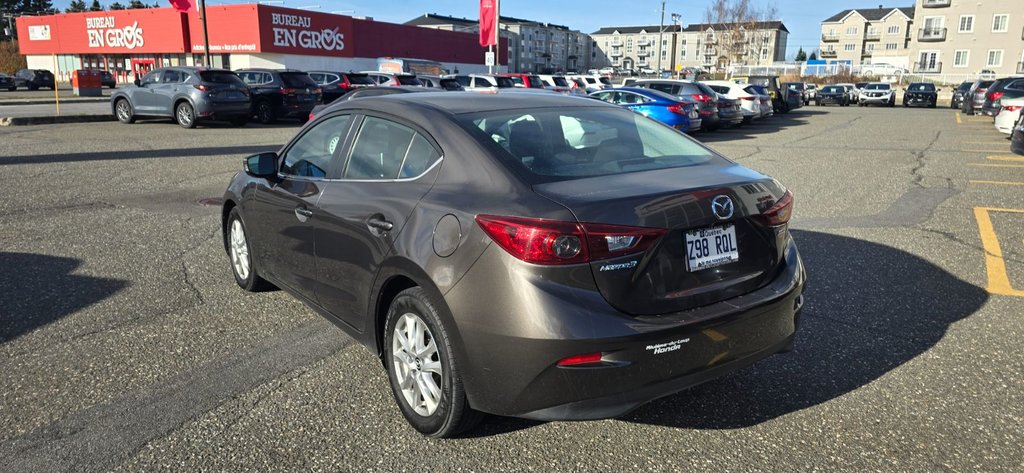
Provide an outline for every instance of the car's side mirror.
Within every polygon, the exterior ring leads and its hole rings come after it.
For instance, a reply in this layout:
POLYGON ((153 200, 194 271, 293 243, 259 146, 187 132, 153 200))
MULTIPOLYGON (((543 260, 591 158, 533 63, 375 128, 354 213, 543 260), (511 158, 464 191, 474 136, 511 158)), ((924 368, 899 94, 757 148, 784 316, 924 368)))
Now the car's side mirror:
POLYGON ((139 86, 141 87, 141 83, 142 84, 140 79, 136 78, 135 80, 134 78, 134 85, 139 86))
POLYGON ((245 172, 255 177, 261 177, 265 178, 269 177, 276 176, 277 172, 277 164, 278 156, 276 152, 264 152, 247 157, 244 161, 245 172))

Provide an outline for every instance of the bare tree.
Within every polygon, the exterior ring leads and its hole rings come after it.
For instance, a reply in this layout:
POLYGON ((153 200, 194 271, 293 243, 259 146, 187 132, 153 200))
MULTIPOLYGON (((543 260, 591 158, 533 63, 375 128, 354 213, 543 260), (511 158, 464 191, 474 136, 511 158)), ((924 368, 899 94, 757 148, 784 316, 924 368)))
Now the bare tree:
POLYGON ((772 30, 766 27, 766 22, 774 20, 778 11, 774 4, 766 5, 757 4, 755 0, 713 0, 704 13, 706 26, 702 32, 703 47, 702 56, 711 56, 714 64, 721 68, 726 68, 734 64, 746 65, 760 61, 762 51, 772 39, 772 30))

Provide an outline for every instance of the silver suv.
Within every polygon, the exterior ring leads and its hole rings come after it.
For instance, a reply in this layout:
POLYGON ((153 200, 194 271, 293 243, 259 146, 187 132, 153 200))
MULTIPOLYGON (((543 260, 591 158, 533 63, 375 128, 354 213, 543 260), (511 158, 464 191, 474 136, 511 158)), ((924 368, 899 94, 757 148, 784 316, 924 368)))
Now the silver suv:
POLYGON ((862 90, 859 95, 858 106, 865 106, 870 104, 883 105, 890 107, 895 106, 895 90, 887 83, 868 83, 862 90))
POLYGON ((236 126, 242 126, 247 123, 250 111, 250 93, 245 83, 232 71, 197 67, 171 67, 153 70, 130 85, 117 90, 111 96, 112 112, 121 123, 132 123, 139 117, 172 117, 183 128, 194 128, 199 120, 225 120, 236 126))

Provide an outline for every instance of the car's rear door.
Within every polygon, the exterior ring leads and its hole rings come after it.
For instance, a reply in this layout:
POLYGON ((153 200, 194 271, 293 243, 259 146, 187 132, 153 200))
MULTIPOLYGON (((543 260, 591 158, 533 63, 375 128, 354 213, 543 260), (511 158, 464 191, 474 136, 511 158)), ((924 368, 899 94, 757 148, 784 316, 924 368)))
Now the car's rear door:
POLYGON ((339 173, 340 179, 328 181, 318 205, 323 214, 316 217, 315 243, 318 275, 317 298, 328 311, 358 330, 364 330, 365 316, 372 300, 371 289, 381 264, 391 251, 408 218, 416 206, 433 184, 442 154, 435 141, 421 129, 400 119, 388 116, 366 115, 359 124, 351 145, 347 149, 348 158, 339 173))

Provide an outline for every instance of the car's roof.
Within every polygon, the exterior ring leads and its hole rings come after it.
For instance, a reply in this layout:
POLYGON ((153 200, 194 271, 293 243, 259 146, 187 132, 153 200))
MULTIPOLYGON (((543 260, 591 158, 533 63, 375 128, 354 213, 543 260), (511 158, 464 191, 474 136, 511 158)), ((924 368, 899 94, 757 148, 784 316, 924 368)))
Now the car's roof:
POLYGON ((218 72, 234 72, 229 70, 220 68, 213 68, 198 66, 169 66, 165 67, 162 67, 158 69, 153 69, 155 70, 176 69, 197 72, 211 71, 218 72))
POLYGON ((301 70, 295 69, 281 69, 259 68, 242 68, 244 69, 239 69, 235 72, 249 71, 253 72, 290 73, 307 73, 301 70))
MULTIPOLYGON (((484 94, 476 92, 463 91, 429 92, 409 94, 402 93, 376 97, 372 100, 358 101, 363 107, 370 103, 378 104, 380 108, 434 109, 455 115, 476 112, 485 112, 507 110, 541 108, 586 107, 609 106, 604 102, 584 97, 567 96, 559 94, 537 94, 514 91, 502 91, 484 94)), ((345 103, 352 103, 356 101, 350 101, 345 103)))

